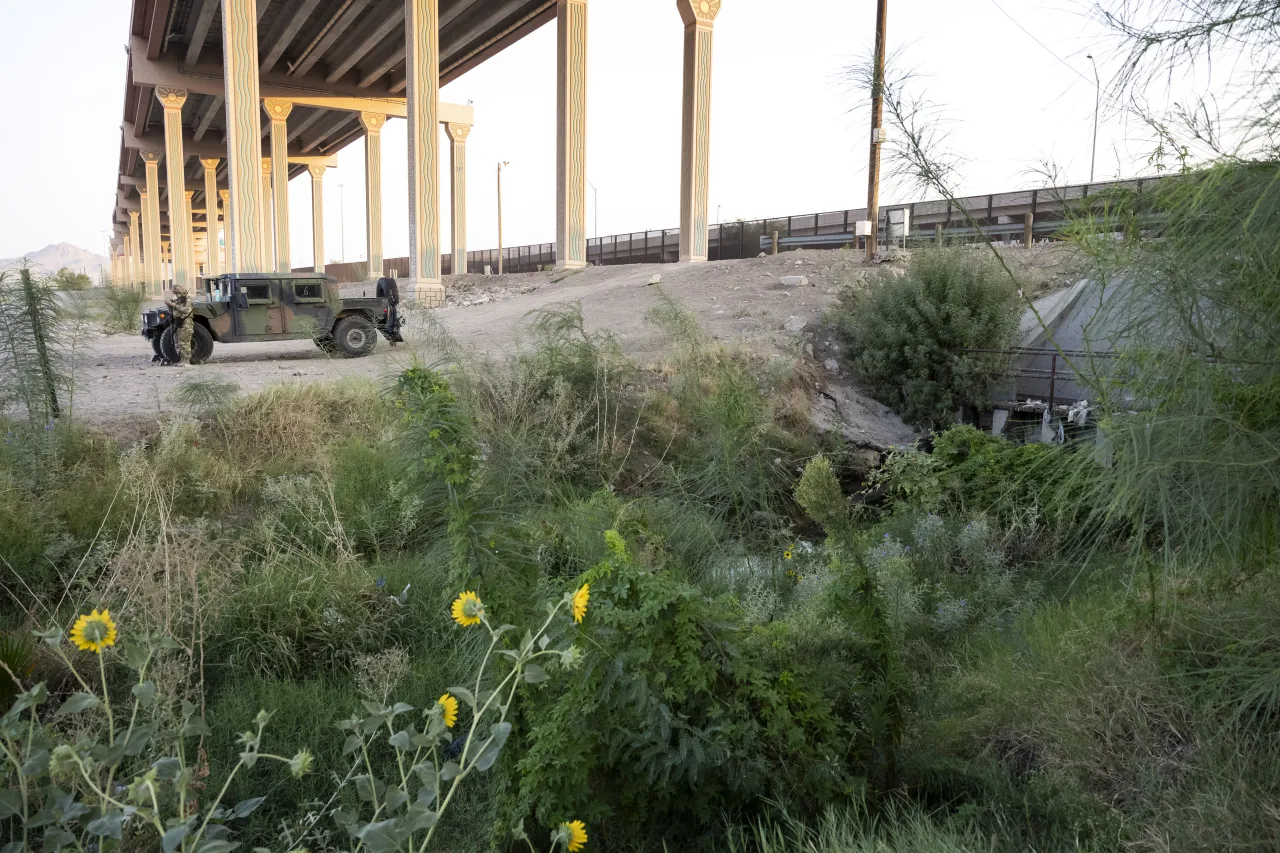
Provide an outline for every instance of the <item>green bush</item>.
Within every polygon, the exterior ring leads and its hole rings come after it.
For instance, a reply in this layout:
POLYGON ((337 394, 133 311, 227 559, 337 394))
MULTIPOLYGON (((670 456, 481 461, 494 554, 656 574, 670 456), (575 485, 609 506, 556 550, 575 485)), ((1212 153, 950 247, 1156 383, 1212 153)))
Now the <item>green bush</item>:
POLYGON ((92 280, 88 275, 82 272, 76 272, 68 268, 63 267, 51 277, 51 282, 58 290, 76 292, 88 290, 92 285, 92 280))
POLYGON ((877 398, 896 409, 908 422, 949 422, 957 405, 988 405, 992 383, 1007 368, 1004 357, 971 350, 1000 350, 1011 343, 1019 320, 1017 288, 1004 272, 984 254, 962 249, 916 251, 903 277, 882 274, 872 280, 866 290, 846 289, 833 312, 838 328, 847 341, 852 366, 877 398))
POLYGON ((143 288, 126 285, 105 287, 102 291, 103 309, 103 326, 106 331, 124 333, 137 332, 140 327, 142 311, 147 302, 147 297, 143 288))
POLYGON ((759 636, 742 627, 741 614, 730 598, 711 598, 665 571, 646 571, 634 563, 620 534, 609 530, 609 557, 581 577, 591 588, 591 608, 583 625, 587 637, 585 665, 560 686, 526 689, 518 705, 528 745, 505 776, 505 814, 514 819, 529 813, 548 826, 572 814, 598 826, 606 850, 639 832, 676 839, 680 828, 708 824, 721 814, 758 805, 763 798, 785 796, 803 802, 823 802, 855 788, 854 774, 842 759, 853 732, 825 696, 826 685, 796 657, 769 651, 786 628, 778 626, 759 636))

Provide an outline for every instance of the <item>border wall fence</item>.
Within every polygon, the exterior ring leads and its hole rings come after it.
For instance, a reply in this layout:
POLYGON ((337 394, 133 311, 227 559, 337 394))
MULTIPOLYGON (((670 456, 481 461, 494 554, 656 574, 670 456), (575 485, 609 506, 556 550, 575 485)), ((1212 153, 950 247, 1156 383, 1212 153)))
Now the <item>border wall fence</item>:
MULTIPOLYGON (((939 242, 964 242, 982 238, 1002 242, 1019 242, 1055 239, 1063 229, 1066 207, 1111 190, 1137 191, 1169 178, 1148 178, 1123 181, 1100 182, 963 197, 954 201, 938 200, 881 206, 878 232, 881 246, 892 240, 910 247, 939 242)), ((867 218, 866 208, 712 224, 709 228, 708 261, 748 258, 771 252, 776 231, 779 251, 806 248, 860 247, 864 238, 855 234, 857 223, 867 218)), ((624 233, 587 239, 587 261, 593 265, 609 265, 678 262, 679 228, 624 233)), ((555 243, 542 243, 502 248, 503 268, 506 273, 535 272, 555 265, 555 243)), ((369 280, 367 262, 327 264, 325 272, 343 283, 369 280)), ((497 273, 499 249, 468 251, 466 273, 497 273)), ((382 275, 399 278, 408 277, 408 257, 385 259, 382 275)), ((451 254, 442 255, 442 275, 454 274, 451 254)), ((311 267, 294 270, 309 273, 311 267)))

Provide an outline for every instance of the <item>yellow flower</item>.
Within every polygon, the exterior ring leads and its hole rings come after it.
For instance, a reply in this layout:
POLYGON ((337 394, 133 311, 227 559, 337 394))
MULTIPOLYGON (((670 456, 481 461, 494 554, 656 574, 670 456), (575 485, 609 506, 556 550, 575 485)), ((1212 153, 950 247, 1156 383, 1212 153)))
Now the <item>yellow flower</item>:
POLYGON ((109 610, 104 609, 100 612, 95 609, 91 614, 79 616, 70 634, 70 640, 78 649, 92 651, 99 654, 105 649, 114 645, 117 638, 117 626, 110 616, 109 610))
POLYGON ((452 619, 463 627, 469 627, 479 624, 485 614, 484 605, 475 592, 467 591, 458 596, 452 604, 452 619))
POLYGON ((584 848, 588 840, 588 835, 586 831, 585 824, 580 820, 575 820, 561 824, 561 830, 565 835, 567 839, 567 848, 570 853, 576 853, 584 848))
POLYGON ((590 595, 589 584, 585 584, 574 593, 572 601, 572 606, 573 616, 575 623, 581 623, 587 609, 590 595))
POLYGON ((783 552, 783 556, 785 560, 791 560, 793 556, 792 550, 788 549, 783 552))
POLYGON ((455 725, 458 717, 458 700, 450 694, 446 693, 437 700, 437 704, 442 710, 443 720, 446 727, 451 728, 455 725))

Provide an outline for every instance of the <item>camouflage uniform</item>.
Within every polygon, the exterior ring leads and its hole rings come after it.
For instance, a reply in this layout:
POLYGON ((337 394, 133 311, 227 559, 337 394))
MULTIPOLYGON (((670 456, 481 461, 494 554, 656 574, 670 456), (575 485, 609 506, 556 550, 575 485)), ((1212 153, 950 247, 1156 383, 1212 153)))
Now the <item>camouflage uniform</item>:
POLYGON ((175 341, 179 356, 179 365, 189 365, 191 361, 192 345, 194 330, 194 323, 192 319, 193 309, 187 288, 180 284, 174 284, 171 299, 166 299, 166 304, 170 310, 175 330, 175 341))

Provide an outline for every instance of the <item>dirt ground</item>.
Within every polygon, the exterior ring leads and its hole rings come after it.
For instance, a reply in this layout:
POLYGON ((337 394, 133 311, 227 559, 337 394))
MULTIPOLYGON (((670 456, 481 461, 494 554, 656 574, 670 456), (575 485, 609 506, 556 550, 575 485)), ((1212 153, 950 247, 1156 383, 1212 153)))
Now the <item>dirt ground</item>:
MULTIPOLYGON (((588 329, 608 329, 618 336, 625 351, 644 363, 662 360, 660 334, 645 318, 663 293, 690 309, 710 336, 764 354, 811 359, 827 379, 824 388, 815 388, 815 409, 825 425, 842 426, 850 441, 874 448, 909 442, 913 433, 884 407, 864 397, 835 364, 839 343, 821 318, 842 283, 862 280, 870 269, 851 251, 802 250, 769 257, 691 265, 647 265, 592 267, 566 277, 548 272, 490 277, 471 275, 446 278, 447 306, 431 313, 458 342, 496 355, 514 349, 531 312, 565 303, 580 303, 588 329), (807 284, 783 283, 783 277, 805 277, 807 284)), ((77 361, 74 401, 74 415, 90 423, 127 429, 128 424, 151 420, 177 408, 169 396, 174 386, 193 374, 224 379, 247 393, 276 383, 326 381, 349 377, 379 378, 393 374, 417 357, 430 362, 434 355, 424 347, 426 312, 408 310, 407 344, 392 347, 381 338, 372 356, 355 360, 325 355, 309 341, 217 345, 207 364, 185 369, 152 364, 150 345, 137 334, 90 334, 77 361)), ((1055 265, 1053 247, 1035 247, 1018 262, 1038 275, 1055 265)), ((351 284, 343 292, 357 296, 370 288, 351 284)))

